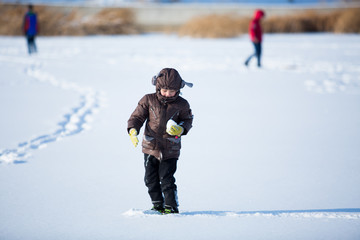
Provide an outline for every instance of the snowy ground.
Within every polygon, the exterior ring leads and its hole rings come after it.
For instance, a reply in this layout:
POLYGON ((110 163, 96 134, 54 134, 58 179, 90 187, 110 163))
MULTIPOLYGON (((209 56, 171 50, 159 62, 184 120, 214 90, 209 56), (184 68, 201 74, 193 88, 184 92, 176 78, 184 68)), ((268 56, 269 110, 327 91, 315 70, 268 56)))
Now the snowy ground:
POLYGON ((27 239, 290 239, 360 239, 360 61, 360 35, 302 34, 298 35, 265 35, 263 69, 257 69, 254 61, 248 69, 243 66, 244 59, 253 51, 247 37, 217 40, 198 40, 159 35, 97 37, 41 37, 37 39, 39 54, 29 57, 26 52, 25 39, 16 37, 0 37, 0 240, 27 239), (155 91, 149 80, 163 67, 176 67, 185 80, 194 83, 194 88, 183 89, 183 95, 190 103, 195 116, 193 129, 183 140, 183 147, 176 174, 181 214, 173 216, 162 216, 146 214, 151 205, 143 181, 143 163, 141 149, 133 147, 126 132, 127 120, 142 95, 155 91))

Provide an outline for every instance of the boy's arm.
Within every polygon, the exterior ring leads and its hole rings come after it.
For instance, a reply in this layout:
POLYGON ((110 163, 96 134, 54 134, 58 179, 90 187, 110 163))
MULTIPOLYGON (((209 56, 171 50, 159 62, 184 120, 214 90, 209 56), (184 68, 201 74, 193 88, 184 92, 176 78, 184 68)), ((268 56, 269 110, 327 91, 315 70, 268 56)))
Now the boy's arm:
POLYGON ((258 37, 258 32, 259 26, 258 28, 258 23, 252 21, 250 24, 249 29, 249 33, 251 41, 257 43, 259 42, 258 37))
POLYGON ((24 16, 23 23, 23 27, 22 25, 23 31, 23 33, 26 34, 27 29, 28 31, 28 26, 29 24, 27 14, 24 16))
POLYGON ((187 108, 180 112, 179 120, 180 118, 179 125, 182 126, 184 129, 184 133, 183 131, 182 135, 186 135, 188 132, 192 127, 193 117, 192 110, 191 110, 189 105, 188 104, 187 108))
POLYGON ((139 134, 140 130, 140 129, 148 117, 148 113, 149 113, 148 109, 148 105, 147 96, 144 96, 139 102, 136 108, 129 118, 127 130, 128 134, 131 128, 135 128, 139 134))

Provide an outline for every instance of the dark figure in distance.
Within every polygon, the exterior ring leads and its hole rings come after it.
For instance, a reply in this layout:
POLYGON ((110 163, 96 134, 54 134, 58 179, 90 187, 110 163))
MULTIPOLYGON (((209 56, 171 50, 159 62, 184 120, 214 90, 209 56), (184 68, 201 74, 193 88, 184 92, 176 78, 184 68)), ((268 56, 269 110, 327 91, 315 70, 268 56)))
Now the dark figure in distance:
POLYGON ((28 50, 29 54, 35 53, 37 52, 37 48, 35 42, 35 38, 38 33, 39 27, 38 28, 37 16, 33 11, 33 6, 30 4, 28 7, 28 12, 25 14, 23 24, 23 31, 26 37, 27 41, 28 50))

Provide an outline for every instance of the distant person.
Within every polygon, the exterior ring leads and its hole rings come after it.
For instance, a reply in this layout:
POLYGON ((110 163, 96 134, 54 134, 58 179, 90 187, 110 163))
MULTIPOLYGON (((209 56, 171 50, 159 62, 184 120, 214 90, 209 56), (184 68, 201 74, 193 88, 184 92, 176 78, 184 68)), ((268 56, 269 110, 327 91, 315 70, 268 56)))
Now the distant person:
POLYGON ((37 20, 37 16, 33 11, 33 5, 29 4, 31 5, 28 5, 28 12, 25 14, 23 24, 23 31, 27 39, 27 43, 28 49, 29 54, 35 53, 37 52, 37 48, 35 42, 35 38, 38 33, 38 29, 39 29, 37 20))
POLYGON ((254 14, 254 16, 249 25, 249 33, 250 39, 253 44, 256 52, 249 56, 247 60, 246 59, 245 64, 247 67, 249 63, 252 58, 253 57, 257 57, 257 66, 261 68, 261 62, 262 42, 262 36, 261 19, 266 16, 265 15, 264 11, 260 10, 256 10, 254 14))
POLYGON ((193 117, 189 103, 179 95, 182 87, 187 86, 192 87, 192 84, 184 81, 176 70, 172 68, 164 68, 152 80, 152 84, 156 86, 155 93, 145 95, 139 102, 135 110, 131 115, 128 121, 128 126, 127 130, 131 140, 135 147, 138 145, 138 133, 145 122, 145 128, 142 146, 142 152, 144 153, 145 181, 153 206, 152 210, 165 214, 179 213, 177 197, 177 188, 174 177, 177 167, 177 162, 180 155, 181 143, 182 136, 186 135, 192 127, 193 117))

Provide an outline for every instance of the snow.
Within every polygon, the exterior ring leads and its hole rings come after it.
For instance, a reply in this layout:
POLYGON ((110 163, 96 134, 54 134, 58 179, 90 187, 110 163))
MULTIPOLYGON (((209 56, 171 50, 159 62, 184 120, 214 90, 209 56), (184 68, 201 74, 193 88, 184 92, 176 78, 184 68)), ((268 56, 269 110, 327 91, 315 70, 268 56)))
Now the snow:
MULTIPOLYGON (((174 216, 177 217, 193 216, 200 217, 248 217, 253 216, 270 217, 281 217, 304 218, 334 218, 355 219, 359 219, 360 215, 358 211, 360 209, 323 209, 319 210, 291 210, 269 211, 243 211, 239 212, 231 211, 184 211, 174 216)), ((164 216, 160 213, 155 211, 149 210, 134 209, 130 209, 123 214, 124 216, 133 217, 161 216, 164 216)))
POLYGON ((26 52, 25 39, 18 37, 0 37, 0 239, 169 239, 310 239, 360 239, 360 147, 360 35, 306 34, 266 34, 263 49, 263 68, 257 69, 254 59, 247 69, 242 63, 253 51, 246 35, 231 39, 195 39, 166 35, 149 34, 136 36, 43 37, 37 39, 39 53, 29 57, 26 52), (142 96, 155 90, 150 79, 165 67, 175 67, 186 81, 194 83, 194 88, 184 87, 182 96, 188 100, 194 113, 194 127, 183 139, 183 146, 176 175, 181 213, 177 215, 155 215, 148 211, 151 206, 143 180, 143 157, 140 147, 134 148, 126 132, 127 120, 142 96))

